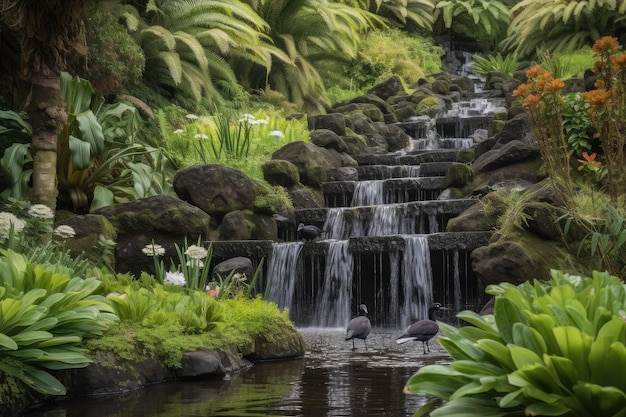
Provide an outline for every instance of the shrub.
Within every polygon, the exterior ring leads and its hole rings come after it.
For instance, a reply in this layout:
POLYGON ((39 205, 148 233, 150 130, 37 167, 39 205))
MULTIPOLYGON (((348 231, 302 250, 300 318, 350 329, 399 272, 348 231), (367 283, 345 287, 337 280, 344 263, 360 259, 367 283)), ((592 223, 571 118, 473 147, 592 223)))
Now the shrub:
POLYGON ((472 55, 472 68, 478 75, 488 75, 486 74, 493 71, 505 73, 510 76, 512 76, 519 66, 519 62, 515 54, 509 54, 504 56, 499 53, 498 54, 485 57, 481 55, 477 54, 472 55))
POLYGON ((83 340, 102 335, 110 323, 117 321, 117 317, 104 298, 93 294, 101 283, 93 278, 72 278, 69 274, 54 272, 41 265, 31 264, 22 254, 0 249, 0 335, 0 371, 20 380, 33 389, 45 394, 65 395, 65 387, 47 371, 86 367, 91 361, 80 346, 83 340))
POLYGON ((445 337, 439 341, 455 361, 450 365, 430 365, 422 368, 410 378, 405 388, 406 393, 427 394, 436 397, 421 408, 414 416, 422 416, 429 412, 432 417, 444 416, 449 417, 534 415, 549 416, 622 416, 626 407, 626 382, 621 371, 626 365, 626 313, 624 309, 626 301, 626 287, 620 279, 607 273, 593 272, 591 277, 568 275, 554 269, 549 283, 529 282, 516 286, 507 283, 489 286, 486 291, 495 297, 494 315, 481 316, 468 310, 457 315, 472 325, 458 328, 440 322, 445 337))

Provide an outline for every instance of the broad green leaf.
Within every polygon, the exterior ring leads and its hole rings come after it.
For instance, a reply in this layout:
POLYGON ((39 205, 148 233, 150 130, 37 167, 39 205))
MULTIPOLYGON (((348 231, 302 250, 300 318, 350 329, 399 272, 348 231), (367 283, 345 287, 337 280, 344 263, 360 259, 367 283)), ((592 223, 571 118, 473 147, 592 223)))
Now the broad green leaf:
POLYGON ((529 349, 539 356, 540 356, 547 352, 547 346, 540 333, 527 325, 520 323, 515 323, 513 327, 513 340, 515 345, 521 346, 529 349))
POLYGON ((511 352, 509 348, 503 344, 490 339, 484 339, 477 342, 477 346, 486 353, 495 359, 505 370, 510 371, 517 369, 511 355, 511 352))
POLYGON ((507 298, 497 298, 495 304, 494 310, 496 323, 502 339, 507 343, 513 343, 513 338, 512 334, 513 330, 513 325, 516 323, 526 323, 526 319, 521 311, 507 298))
POLYGON ((91 147, 90 143, 83 141, 75 136, 69 135, 69 146, 71 153, 71 160, 73 168, 77 171, 87 169, 91 162, 91 147))
POLYGON ((591 336, 585 334, 575 327, 568 326, 566 327, 555 327, 553 331, 557 343, 559 347, 560 355, 569 358, 574 364, 580 375, 582 380, 589 380, 589 367, 588 358, 593 340, 591 336))
POLYGON ((12 338, 3 333, 0 333, 0 352, 6 350, 17 350, 18 346, 12 338))
POLYGON ((456 317, 483 330, 488 331, 492 331, 497 335, 497 329, 493 315, 482 316, 477 313, 470 310, 466 310, 458 313, 456 317))
POLYGON ((581 382, 573 387, 573 392, 577 399, 584 407, 590 415, 597 416, 612 416, 624 411, 626 408, 626 394, 622 391, 614 387, 607 387, 601 386, 587 382, 581 382))
POLYGON ((11 337, 19 346, 27 346, 39 343, 53 338, 52 334, 46 331, 23 331, 11 337))
POLYGON ((25 383, 38 392, 49 395, 66 395, 66 389, 63 384, 47 372, 33 367, 29 367, 23 370, 23 374, 20 379, 25 383))
POLYGON ((92 156, 99 155, 103 152, 104 146, 104 136, 102 132, 102 127, 91 110, 87 110, 77 115, 76 120, 81 135, 80 139, 84 142, 90 143, 90 152, 92 156))

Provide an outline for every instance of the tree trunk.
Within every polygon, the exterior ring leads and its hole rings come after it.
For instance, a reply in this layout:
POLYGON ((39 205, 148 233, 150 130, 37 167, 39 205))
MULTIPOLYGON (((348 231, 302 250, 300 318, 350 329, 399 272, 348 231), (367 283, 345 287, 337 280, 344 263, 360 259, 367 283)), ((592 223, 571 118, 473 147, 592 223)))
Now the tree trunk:
POLYGON ((64 102, 61 97, 60 86, 60 73, 45 67, 40 71, 31 74, 31 89, 25 106, 33 131, 31 146, 31 152, 33 156, 33 172, 32 176, 33 184, 31 203, 36 204, 43 204, 49 207, 54 211, 56 207, 57 191, 56 182, 57 134, 67 119, 64 102))

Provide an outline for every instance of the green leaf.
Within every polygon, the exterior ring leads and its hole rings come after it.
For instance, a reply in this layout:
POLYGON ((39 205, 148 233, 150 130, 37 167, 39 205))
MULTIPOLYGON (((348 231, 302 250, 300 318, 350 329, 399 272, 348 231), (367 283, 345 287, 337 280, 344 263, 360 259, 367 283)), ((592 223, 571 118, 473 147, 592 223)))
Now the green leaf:
POLYGON ((527 323, 526 319, 520 310, 507 298, 497 298, 495 303, 494 310, 495 317, 499 332, 503 340, 507 343, 513 343, 513 325, 516 323, 527 323))
POLYGON ((3 333, 0 333, 0 351, 7 350, 17 350, 18 346, 12 338, 3 333))
POLYGON ((69 135, 69 146, 71 153, 71 160, 74 170, 82 170, 86 169, 90 166, 91 162, 91 147, 90 143, 83 141, 75 136, 69 135))

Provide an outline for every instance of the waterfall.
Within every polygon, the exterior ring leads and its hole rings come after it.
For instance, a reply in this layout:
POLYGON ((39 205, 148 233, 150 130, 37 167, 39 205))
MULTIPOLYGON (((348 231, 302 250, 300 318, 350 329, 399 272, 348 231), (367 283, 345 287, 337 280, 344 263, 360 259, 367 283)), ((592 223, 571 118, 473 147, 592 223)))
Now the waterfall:
POLYGON ((373 180, 368 181, 360 181, 356 183, 351 204, 352 207, 362 206, 379 205, 384 204, 383 181, 373 180))
POLYGON ((352 293, 353 260, 349 250, 349 240, 331 241, 328 251, 326 265, 324 273, 324 281, 318 305, 315 314, 315 326, 326 327, 344 327, 349 320, 351 312, 350 312, 352 293))
POLYGON ((427 237, 420 235, 405 236, 405 245, 402 270, 402 282, 401 284, 404 296, 403 304, 400 306, 400 324, 407 325, 416 320, 428 318, 428 307, 432 301, 432 270, 430 262, 430 252, 427 237))
POLYGON ((265 298, 269 301, 276 303, 280 309, 291 308, 294 291, 295 282, 298 277, 302 276, 301 270, 303 265, 298 261, 303 242, 290 242, 288 243, 275 243, 268 263, 267 277, 268 280, 265 292, 265 298))

